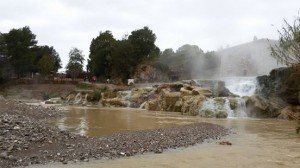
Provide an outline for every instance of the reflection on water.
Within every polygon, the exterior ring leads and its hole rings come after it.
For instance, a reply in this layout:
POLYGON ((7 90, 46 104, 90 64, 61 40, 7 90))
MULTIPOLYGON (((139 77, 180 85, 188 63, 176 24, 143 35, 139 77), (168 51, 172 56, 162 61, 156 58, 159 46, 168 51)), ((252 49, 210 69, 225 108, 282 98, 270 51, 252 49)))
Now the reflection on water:
POLYGON ((174 126, 174 125, 187 124, 196 121, 194 120, 188 121, 188 117, 183 117, 178 115, 178 113, 149 112, 144 110, 137 109, 123 108, 116 108, 112 109, 106 108, 99 109, 95 108, 77 107, 69 107, 64 117, 54 122, 60 129, 65 130, 69 130, 75 133, 84 135, 95 136, 107 135, 118 132, 158 128, 174 126))
POLYGON ((96 168, 107 167, 111 168, 126 167, 161 167, 165 168, 176 167, 214 167, 218 168, 229 167, 252 167, 272 168, 277 167, 291 167, 300 168, 300 136, 295 133, 295 123, 289 121, 277 120, 234 119, 206 119, 198 117, 181 116, 175 113, 169 113, 149 112, 141 110, 123 109, 99 109, 77 108, 71 108, 65 118, 58 121, 60 128, 69 129, 77 133, 95 136, 110 134, 114 132, 132 130, 147 129, 161 127, 167 127, 180 124, 186 124, 194 122, 207 122, 219 124, 229 128, 233 128, 237 133, 224 138, 234 144, 231 146, 224 146, 214 142, 201 144, 187 148, 167 151, 161 154, 146 154, 125 158, 110 160, 98 160, 87 163, 79 163, 64 165, 59 163, 47 165, 42 167, 81 168, 96 168))

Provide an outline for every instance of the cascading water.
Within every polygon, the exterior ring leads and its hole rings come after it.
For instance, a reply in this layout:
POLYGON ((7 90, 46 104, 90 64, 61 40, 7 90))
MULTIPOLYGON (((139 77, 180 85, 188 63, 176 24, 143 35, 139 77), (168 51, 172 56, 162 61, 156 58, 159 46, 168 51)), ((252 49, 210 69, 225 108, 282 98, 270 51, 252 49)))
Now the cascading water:
POLYGON ((75 104, 79 104, 81 102, 82 98, 82 95, 83 94, 79 93, 75 96, 74 103, 75 104))
POLYGON ((131 107, 131 100, 130 102, 131 96, 131 90, 127 91, 120 91, 118 92, 118 96, 122 101, 123 104, 127 107, 131 107))
POLYGON ((225 87, 229 89, 230 91, 231 92, 242 97, 243 96, 250 96, 254 94, 256 89, 257 81, 256 82, 256 77, 227 77, 222 79, 225 83, 225 87))
POLYGON ((246 108, 246 104, 244 99, 242 98, 240 97, 246 96, 252 96, 255 92, 257 84, 257 82, 256 77, 225 77, 227 78, 223 78, 223 80, 225 83, 225 87, 229 89, 229 91, 239 96, 241 96, 239 97, 231 98, 231 108, 235 109, 234 110, 234 115, 228 117, 233 117, 243 118, 247 117, 246 108))
POLYGON ((256 77, 229 77, 221 79, 225 82, 225 87, 229 89, 229 91, 241 97, 223 97, 211 98, 210 98, 203 103, 202 107, 199 111, 199 115, 201 116, 208 117, 219 117, 223 118, 225 116, 229 118, 246 118, 247 116, 246 104, 244 99, 242 97, 245 96, 251 96, 255 93, 256 87, 256 77))
POLYGON ((207 100, 203 103, 202 107, 199 112, 199 115, 203 117, 212 117, 223 118, 230 117, 234 116, 233 110, 230 107, 230 103, 228 98, 223 97, 219 97, 217 98, 212 98, 207 100))
POLYGON ((236 109, 234 111, 234 115, 230 117, 232 117, 244 118, 248 117, 246 111, 246 104, 244 99, 239 97, 236 97, 235 99, 237 104, 236 105, 236 109))

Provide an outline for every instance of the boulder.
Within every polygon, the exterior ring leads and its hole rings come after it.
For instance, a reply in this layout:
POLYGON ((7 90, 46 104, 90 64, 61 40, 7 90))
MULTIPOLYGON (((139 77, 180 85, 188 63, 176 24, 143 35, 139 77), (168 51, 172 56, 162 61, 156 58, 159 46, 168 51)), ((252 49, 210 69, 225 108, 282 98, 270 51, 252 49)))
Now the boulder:
POLYGON ((171 92, 179 92, 180 90, 184 85, 180 83, 165 83, 163 84, 154 86, 156 87, 155 93, 156 92, 158 94, 160 93, 162 89, 166 89, 170 91, 171 92))
POLYGON ((149 96, 151 95, 150 92, 151 92, 155 89, 151 88, 147 87, 148 88, 136 88, 131 90, 130 100, 131 104, 131 107, 135 107, 136 108, 140 107, 142 104, 148 100, 149 100, 149 96))
POLYGON ((182 99, 182 105, 181 112, 184 114, 186 114, 194 116, 199 114, 199 110, 202 106, 203 103, 206 99, 206 97, 202 95, 198 95, 196 96, 183 96, 182 99))
POLYGON ((209 88, 199 87, 193 87, 192 94, 195 95, 203 95, 207 97, 212 97, 213 93, 212 92, 209 88))
POLYGON ((275 102, 273 102, 258 95, 254 95, 250 97, 244 96, 246 97, 243 97, 246 103, 247 111, 247 113, 249 117, 264 118, 270 118, 268 117, 274 118, 279 116, 280 112, 281 106, 275 102))
POLYGON ((136 69, 134 76, 135 80, 136 78, 138 82, 147 82, 164 81, 169 81, 168 71, 164 70, 160 68, 158 68, 162 66, 158 66, 154 64, 153 65, 149 64, 140 64, 136 69))
POLYGON ((199 115, 202 117, 208 118, 212 118, 216 116, 215 114, 215 110, 211 109, 203 109, 199 111, 199 115))
POLYGON ((258 85, 258 87, 255 93, 265 98, 269 99, 273 97, 278 97, 280 98, 287 103, 291 105, 296 105, 294 106, 300 105, 300 72, 299 67, 283 67, 285 68, 280 68, 272 70, 269 75, 266 75, 257 77, 258 85))
POLYGON ((224 110, 218 110, 216 113, 216 118, 227 118, 228 117, 228 113, 224 110))
POLYGON ((288 106, 286 107, 281 110, 280 111, 280 115, 277 117, 281 119, 294 120, 300 120, 300 106, 288 106))
MULTIPOLYGON (((179 101, 181 94, 180 92, 171 92, 166 89, 163 89, 162 92, 162 107, 163 111, 173 111, 178 110, 178 107, 176 105, 180 104, 178 103, 177 102, 179 101)), ((176 111, 179 112, 181 111, 176 111)))
POLYGON ((196 81, 197 85, 198 86, 204 88, 210 88, 208 89, 212 91, 212 96, 217 97, 226 97, 230 96, 235 97, 237 96, 235 95, 228 90, 225 86, 225 82, 224 81, 216 80, 198 80, 196 81))
POLYGON ((145 108, 150 111, 161 111, 161 108, 157 99, 153 99, 155 100, 150 100, 146 103, 145 108))
POLYGON ((183 87, 180 89, 180 91, 182 95, 183 96, 192 95, 192 90, 188 90, 187 88, 183 87))
POLYGON ((229 98, 230 107, 233 111, 234 110, 238 108, 238 102, 236 98, 229 98))

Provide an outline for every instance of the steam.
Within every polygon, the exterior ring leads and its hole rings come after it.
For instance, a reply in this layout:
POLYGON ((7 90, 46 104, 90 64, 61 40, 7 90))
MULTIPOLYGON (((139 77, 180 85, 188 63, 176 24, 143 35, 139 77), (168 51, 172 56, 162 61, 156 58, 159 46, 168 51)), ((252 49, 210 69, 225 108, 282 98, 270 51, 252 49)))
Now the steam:
POLYGON ((270 71, 275 68, 282 67, 282 64, 278 64, 276 60, 271 56, 270 51, 270 45, 274 45, 278 42, 275 40, 260 39, 254 38, 254 40, 250 42, 232 47, 227 47, 226 49, 222 49, 216 52, 203 52, 198 46, 194 45, 190 45, 186 44, 181 47, 175 52, 171 49, 166 49, 162 54, 160 58, 160 62, 164 64, 168 65, 171 70, 176 71, 181 74, 181 79, 219 79, 224 77, 243 76, 256 76, 269 74, 270 71))

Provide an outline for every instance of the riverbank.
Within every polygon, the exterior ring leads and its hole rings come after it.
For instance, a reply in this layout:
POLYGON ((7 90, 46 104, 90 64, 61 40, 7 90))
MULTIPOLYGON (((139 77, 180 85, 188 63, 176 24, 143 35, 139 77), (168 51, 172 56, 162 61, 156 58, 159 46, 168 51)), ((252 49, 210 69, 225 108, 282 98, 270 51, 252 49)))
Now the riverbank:
MULTIPOLYGON (((208 122, 224 126, 228 128, 232 128, 236 133, 222 138, 222 141, 226 140, 231 142, 233 145, 220 145, 214 141, 207 143, 206 142, 186 148, 182 148, 174 150, 168 150, 159 155, 150 153, 131 157, 125 157, 118 159, 113 159, 91 160, 87 163, 72 163, 65 165, 58 163, 49 164, 42 166, 40 165, 30 166, 30 168, 118 168, 122 167, 139 168, 141 167, 146 168, 160 167, 161 168, 175 168, 179 167, 190 168, 200 167, 219 168, 251 168, 255 167, 268 168, 299 168, 300 162, 300 135, 295 134, 295 124, 293 121, 273 119, 220 119, 210 118, 188 117, 177 116, 187 122, 197 121, 200 122, 208 122)), ((164 114, 164 118, 158 117, 162 120, 170 122, 169 118, 173 116, 172 114, 164 114)))
POLYGON ((199 123, 169 128, 147 130, 121 133, 116 133, 112 135, 95 138, 84 136, 76 135, 66 131, 62 131, 46 122, 50 119, 58 117, 64 113, 52 107, 46 108, 39 106, 30 106, 22 103, 1 98, 0 105, 0 131, 1 137, 0 142, 1 146, 0 151, 0 167, 8 167, 25 166, 33 164, 43 164, 51 162, 61 162, 65 164, 69 162, 85 161, 89 161, 89 159, 116 158, 141 154, 148 152, 161 153, 166 149, 184 147, 203 142, 206 139, 220 139, 221 137, 229 134, 230 130, 218 125, 206 123, 199 123))

